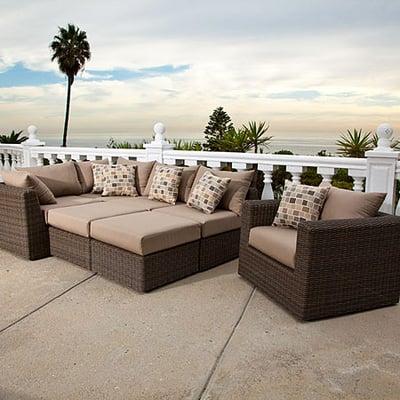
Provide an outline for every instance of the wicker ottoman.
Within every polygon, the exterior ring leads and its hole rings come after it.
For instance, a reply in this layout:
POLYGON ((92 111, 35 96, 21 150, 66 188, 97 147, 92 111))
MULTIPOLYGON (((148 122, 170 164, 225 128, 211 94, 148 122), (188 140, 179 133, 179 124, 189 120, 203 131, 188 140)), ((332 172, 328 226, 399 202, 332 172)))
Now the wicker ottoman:
POLYGON ((126 286, 142 292, 146 292, 158 287, 198 272, 201 229, 200 224, 187 219, 151 212, 142 212, 94 221, 91 225, 90 234, 91 238, 92 270, 103 276, 126 286))

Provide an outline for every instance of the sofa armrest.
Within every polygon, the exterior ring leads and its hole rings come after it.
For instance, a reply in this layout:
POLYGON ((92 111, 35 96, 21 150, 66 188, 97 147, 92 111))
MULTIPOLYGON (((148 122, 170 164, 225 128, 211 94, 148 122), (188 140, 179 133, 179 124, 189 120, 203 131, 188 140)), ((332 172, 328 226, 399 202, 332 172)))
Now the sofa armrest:
POLYGON ((49 247, 48 230, 44 220, 36 193, 32 190, 26 189, 0 184, 0 221, 2 228, 0 231, 0 243, 1 247, 29 259, 36 259, 45 257, 49 255, 49 247))
POLYGON ((247 245, 250 230, 254 227, 259 226, 267 226, 272 225, 274 219, 279 206, 279 202, 275 200, 249 200, 245 202, 242 210, 242 214, 241 221, 242 219, 241 234, 241 243, 246 243, 247 245))
POLYGON ((300 223, 298 229, 296 256, 296 272, 300 278, 319 285, 326 285, 329 281, 338 279, 347 281, 355 286, 367 286, 371 280, 387 279, 391 281, 390 287, 396 290, 400 290, 400 248, 399 244, 400 232, 400 217, 388 215, 358 219, 305 222, 300 223))

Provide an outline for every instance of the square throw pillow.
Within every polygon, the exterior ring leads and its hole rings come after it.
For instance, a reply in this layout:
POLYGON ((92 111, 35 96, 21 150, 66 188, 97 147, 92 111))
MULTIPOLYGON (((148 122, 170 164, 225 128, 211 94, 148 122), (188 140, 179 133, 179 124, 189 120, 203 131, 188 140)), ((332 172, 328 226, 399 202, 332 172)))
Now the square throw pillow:
POLYGON ((1 173, 4 183, 7 185, 23 188, 30 189, 36 192, 40 205, 52 204, 58 203, 57 202, 53 194, 50 190, 40 179, 35 176, 23 171, 2 171, 1 173))
POLYGON ((175 204, 178 196, 179 188, 182 176, 182 168, 175 167, 169 166, 157 165, 155 168, 155 172, 150 189, 148 198, 150 199, 159 200, 171 204, 175 204))
POLYGON ((109 165, 101 164, 92 164, 93 176, 93 186, 92 193, 101 194, 103 191, 105 178, 104 175, 104 171, 109 168, 109 165))
MULTIPOLYGON (((218 206, 220 208, 228 210, 240 215, 250 186, 253 180, 255 172, 254 170, 242 171, 232 172, 234 171, 219 171, 213 170, 211 174, 223 178, 230 178, 230 182, 226 191, 224 194, 222 199, 218 206)), ((208 171, 211 172, 209 168, 200 165, 195 177, 192 188, 193 189, 204 173, 208 171)))
POLYGON ((109 159, 102 159, 104 160, 87 161, 83 161, 75 162, 76 172, 77 170, 78 179, 81 185, 82 189, 82 193, 88 193, 92 191, 94 182, 92 165, 93 163, 98 164, 109 164, 109 159))
POLYGON ((138 196, 135 184, 135 171, 136 167, 132 165, 111 165, 103 170, 103 175, 104 179, 102 196, 129 196, 134 197, 138 196))
POLYGON ((136 189, 140 195, 144 195, 145 190, 151 173, 154 165, 155 161, 144 162, 126 159, 120 156, 117 160, 117 164, 128 165, 132 165, 136 167, 136 178, 135 176, 136 184, 136 189))
POLYGON ((211 171, 205 171, 202 176, 192 190, 186 205, 192 208, 195 208, 207 214, 212 214, 220 202, 224 194, 227 190, 231 179, 215 176, 211 171))
POLYGON ((287 180, 278 210, 273 223, 274 226, 287 226, 297 229, 300 222, 305 221, 314 221, 318 220, 327 195, 329 191, 329 187, 318 187, 296 184, 295 184, 287 180))
POLYGON ((342 219, 348 219, 374 217, 376 216, 386 196, 386 193, 378 193, 370 192, 372 193, 355 192, 350 190, 335 188, 337 187, 331 187, 327 196, 321 215, 321 220, 342 219))

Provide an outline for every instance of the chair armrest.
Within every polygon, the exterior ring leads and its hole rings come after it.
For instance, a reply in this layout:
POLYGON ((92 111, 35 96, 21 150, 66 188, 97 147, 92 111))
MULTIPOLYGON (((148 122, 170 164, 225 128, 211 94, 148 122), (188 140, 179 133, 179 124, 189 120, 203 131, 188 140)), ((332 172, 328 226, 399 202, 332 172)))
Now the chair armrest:
POLYGON ((2 247, 29 259, 35 259, 44 257, 49 255, 48 234, 47 227, 44 220, 36 193, 30 189, 26 189, 0 184, 0 221, 2 228, 0 231, 0 242, 2 247))
POLYGON ((329 220, 310 222, 303 222, 299 224, 298 231, 296 255, 296 270, 305 279, 321 279, 321 274, 326 279, 335 279, 335 275, 353 280, 356 285, 363 285, 362 280, 381 274, 391 274, 398 279, 400 275, 400 247, 398 242, 400 237, 400 217, 388 215, 359 219, 335 220, 329 220))
POLYGON ((241 242, 247 244, 249 235, 250 229, 257 226, 267 226, 272 225, 274 219, 279 206, 279 201, 273 200, 249 200, 245 202, 242 210, 242 214, 241 221, 242 219, 241 234, 241 242))

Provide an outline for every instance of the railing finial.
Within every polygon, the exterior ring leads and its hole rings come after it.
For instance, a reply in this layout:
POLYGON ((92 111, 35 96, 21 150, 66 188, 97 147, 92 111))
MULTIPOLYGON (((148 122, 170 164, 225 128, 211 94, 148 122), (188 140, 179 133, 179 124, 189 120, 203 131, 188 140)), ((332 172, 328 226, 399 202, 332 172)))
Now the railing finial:
POLYGON ((392 151, 391 144, 391 139, 393 135, 393 129, 389 123, 383 123, 378 126, 378 127, 376 131, 377 132, 378 140, 378 145, 374 151, 392 151))
POLYGON ((154 125, 153 130, 155 134, 154 140, 155 142, 159 142, 161 143, 165 141, 165 137, 164 135, 166 131, 166 129, 165 125, 161 122, 158 122, 154 125))
POLYGON ((37 136, 38 129, 36 126, 32 125, 29 125, 27 129, 28 135, 28 139, 22 144, 29 146, 43 146, 46 144, 45 143, 39 140, 37 136))

